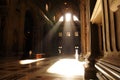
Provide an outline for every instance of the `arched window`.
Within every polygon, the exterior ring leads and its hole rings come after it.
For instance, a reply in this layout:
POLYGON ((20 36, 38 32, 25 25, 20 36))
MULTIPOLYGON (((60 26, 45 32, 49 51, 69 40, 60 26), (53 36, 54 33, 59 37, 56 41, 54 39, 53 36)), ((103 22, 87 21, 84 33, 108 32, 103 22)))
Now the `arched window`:
POLYGON ((66 13, 65 16, 61 16, 59 19, 60 22, 63 22, 65 20, 67 22, 72 21, 73 18, 73 21, 78 21, 80 20, 76 17, 78 16, 73 15, 70 13, 66 13))

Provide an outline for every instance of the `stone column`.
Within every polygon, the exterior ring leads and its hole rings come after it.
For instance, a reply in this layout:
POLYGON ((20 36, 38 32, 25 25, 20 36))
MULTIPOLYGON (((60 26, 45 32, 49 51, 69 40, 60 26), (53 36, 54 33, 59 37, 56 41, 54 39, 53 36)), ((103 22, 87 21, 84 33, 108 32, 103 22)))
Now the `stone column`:
POLYGON ((80 21, 81 25, 81 51, 82 55, 85 55, 87 51, 86 48, 87 50, 86 43, 86 37, 87 39, 85 30, 86 28, 85 29, 86 26, 86 15, 85 10, 86 12, 85 8, 86 8, 85 0, 84 1, 82 0, 80 2, 80 19, 81 23, 80 21))

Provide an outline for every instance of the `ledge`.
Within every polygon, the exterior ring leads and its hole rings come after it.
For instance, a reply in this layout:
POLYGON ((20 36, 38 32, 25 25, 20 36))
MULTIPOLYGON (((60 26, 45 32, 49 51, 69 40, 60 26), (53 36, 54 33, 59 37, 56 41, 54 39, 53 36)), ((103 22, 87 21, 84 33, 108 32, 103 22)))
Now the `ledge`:
POLYGON ((98 24, 102 22, 102 5, 101 0, 97 0, 97 1, 94 8, 91 19, 92 24, 93 23, 98 23, 98 24))

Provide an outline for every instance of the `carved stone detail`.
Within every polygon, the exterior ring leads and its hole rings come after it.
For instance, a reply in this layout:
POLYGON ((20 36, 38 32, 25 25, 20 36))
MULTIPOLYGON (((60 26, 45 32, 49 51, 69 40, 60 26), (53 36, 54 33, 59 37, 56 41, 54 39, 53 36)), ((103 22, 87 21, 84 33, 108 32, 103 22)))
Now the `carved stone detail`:
POLYGON ((111 0, 110 7, 111 11, 113 11, 114 12, 118 10, 118 6, 120 5, 120 0, 111 0))

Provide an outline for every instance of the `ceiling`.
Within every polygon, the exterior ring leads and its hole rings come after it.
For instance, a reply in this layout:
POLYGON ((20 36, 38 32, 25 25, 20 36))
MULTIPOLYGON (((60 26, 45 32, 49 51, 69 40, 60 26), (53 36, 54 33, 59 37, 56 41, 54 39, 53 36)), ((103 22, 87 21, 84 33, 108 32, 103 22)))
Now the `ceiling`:
POLYGON ((53 13, 57 14, 62 15, 67 12, 70 12, 74 14, 79 15, 79 2, 78 1, 80 0, 51 0, 54 1, 50 4, 52 4, 51 7, 52 10, 50 10, 54 12, 53 13))
POLYGON ((45 12, 48 17, 51 18, 54 16, 56 16, 56 18, 58 18, 63 15, 67 12, 70 12, 77 16, 79 16, 80 10, 79 12, 80 9, 79 8, 80 0, 33 0, 41 9, 42 7, 43 12, 45 12), (48 12, 45 11, 45 5, 48 4, 49 8, 48 12))

